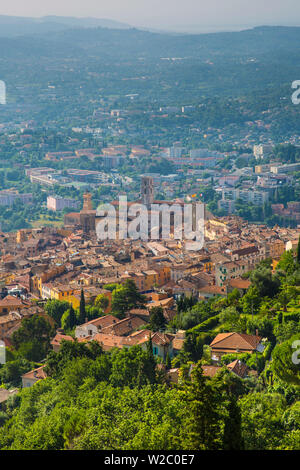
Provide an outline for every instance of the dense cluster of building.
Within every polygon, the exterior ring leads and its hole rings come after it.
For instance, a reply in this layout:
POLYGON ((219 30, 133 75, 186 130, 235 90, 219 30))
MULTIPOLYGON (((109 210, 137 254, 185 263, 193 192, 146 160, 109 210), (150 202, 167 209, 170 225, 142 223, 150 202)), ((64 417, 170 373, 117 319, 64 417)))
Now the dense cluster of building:
MULTIPOLYGON (((108 300, 105 316, 76 327, 75 335, 79 341, 97 340, 106 349, 128 347, 135 344, 145 347, 150 335, 157 355, 165 358, 167 353, 172 357, 181 350, 184 340, 184 330, 173 334, 152 333, 148 327, 151 309, 156 306, 161 306, 168 322, 176 315, 176 299, 183 295, 192 296, 204 301, 213 297, 223 297, 236 288, 244 294, 251 284, 243 275, 254 268, 257 263, 266 258, 272 258, 274 267, 284 251, 296 248, 298 241, 298 231, 293 229, 252 225, 235 216, 216 218, 206 211, 205 230, 205 244, 199 252, 186 250, 185 241, 173 238, 144 241, 140 240, 98 240, 96 232, 96 212, 92 210, 91 195, 85 193, 83 208, 79 213, 67 214, 65 226, 59 229, 51 227, 20 230, 16 233, 0 233, 1 258, 0 263, 0 280, 2 287, 0 303, 0 339, 10 345, 11 336, 19 327, 24 316, 46 315, 42 305, 49 299, 67 300, 75 309, 79 307, 82 289, 87 303, 92 303, 102 293, 108 300), (147 296, 146 309, 135 309, 128 311, 125 319, 119 320, 111 314, 111 291, 106 289, 106 285, 114 283, 122 284, 129 279, 133 280, 139 291, 147 296)), ((151 179, 144 179, 142 186, 146 186, 146 192, 141 198, 153 198, 151 179)), ((62 339, 66 339, 63 332, 58 332, 52 343, 53 348, 57 350, 62 339)))

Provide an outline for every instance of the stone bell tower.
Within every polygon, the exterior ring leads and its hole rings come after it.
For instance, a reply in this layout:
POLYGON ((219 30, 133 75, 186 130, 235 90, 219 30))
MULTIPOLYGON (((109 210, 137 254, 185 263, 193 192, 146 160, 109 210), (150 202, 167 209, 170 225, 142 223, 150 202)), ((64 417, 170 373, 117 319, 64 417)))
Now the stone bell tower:
POLYGON ((148 208, 150 208, 151 204, 153 204, 154 200, 154 186, 153 177, 143 176, 141 182, 141 202, 148 208))
POLYGON ((84 211, 84 212, 93 210, 92 203, 92 195, 89 193, 85 193, 83 196, 83 207, 82 211, 84 211))
POLYGON ((93 208, 92 203, 92 195, 89 193, 85 193, 83 196, 83 207, 81 211, 80 212, 80 222, 84 233, 88 234, 91 232, 95 231, 95 220, 96 212, 93 208))

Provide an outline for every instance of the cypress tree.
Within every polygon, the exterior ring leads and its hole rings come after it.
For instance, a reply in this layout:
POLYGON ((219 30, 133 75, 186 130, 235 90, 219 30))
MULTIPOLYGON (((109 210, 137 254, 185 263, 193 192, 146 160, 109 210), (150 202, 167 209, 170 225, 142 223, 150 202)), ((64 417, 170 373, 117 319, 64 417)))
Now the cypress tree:
POLYGON ((149 339, 147 343, 147 356, 146 360, 144 364, 144 372, 150 384, 154 384, 156 380, 156 361, 153 353, 153 349, 151 333, 149 335, 149 339))
POLYGON ((76 317, 75 312, 72 305, 71 304, 69 311, 69 320, 70 328, 73 328, 76 324, 76 317))
POLYGON ((244 445, 242 436, 241 425, 241 416, 240 409, 236 401, 236 398, 232 395, 230 395, 230 399, 228 407, 228 415, 225 421, 223 441, 223 450, 244 450, 244 445))
POLYGON ((191 374, 191 382, 186 382, 183 389, 184 395, 190 411, 190 414, 187 420, 185 428, 183 431, 185 448, 196 450, 218 450, 222 449, 222 434, 223 420, 222 413, 220 409, 221 401, 221 395, 218 391, 203 375, 203 371, 201 367, 201 363, 198 363, 191 374))
POLYGON ((85 305, 85 301, 84 292, 82 288, 81 290, 81 297, 80 301, 79 316, 79 324, 81 324, 85 323, 86 315, 85 305))
POLYGON ((166 360, 165 361, 167 370, 170 370, 171 366, 171 360, 170 355, 168 350, 166 357, 166 360))

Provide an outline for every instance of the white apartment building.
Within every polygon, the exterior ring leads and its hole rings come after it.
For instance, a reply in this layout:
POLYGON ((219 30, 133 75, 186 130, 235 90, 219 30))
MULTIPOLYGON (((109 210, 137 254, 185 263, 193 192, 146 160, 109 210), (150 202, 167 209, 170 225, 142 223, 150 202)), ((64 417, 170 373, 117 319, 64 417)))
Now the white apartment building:
POLYGON ((57 211, 62 210, 65 208, 78 208, 80 204, 79 202, 73 199, 60 197, 61 196, 48 196, 47 199, 47 208, 48 210, 57 211))
POLYGON ((252 203, 255 205, 262 205, 269 200, 269 193, 266 191, 235 189, 231 188, 227 188, 222 190, 222 199, 227 200, 236 201, 238 198, 248 203, 252 203))
POLYGON ((294 163, 292 164, 280 165, 275 166, 271 166, 270 171, 275 174, 283 174, 300 170, 300 163, 294 163))
POLYGON ((258 145, 254 145, 253 148, 253 153, 256 159, 260 159, 273 153, 273 146, 269 144, 260 144, 258 145))
POLYGON ((5 191, 0 191, 0 205, 3 206, 12 206, 15 201, 20 200, 22 204, 30 204, 32 201, 32 195, 31 193, 27 193, 21 194, 16 191, 12 191, 4 190, 5 191))

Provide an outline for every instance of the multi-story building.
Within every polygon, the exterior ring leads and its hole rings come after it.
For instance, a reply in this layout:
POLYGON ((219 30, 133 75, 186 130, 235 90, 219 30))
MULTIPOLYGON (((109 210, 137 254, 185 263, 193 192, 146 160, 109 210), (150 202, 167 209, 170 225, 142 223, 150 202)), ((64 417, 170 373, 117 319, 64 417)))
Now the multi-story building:
POLYGON ((47 208, 48 210, 57 211, 62 210, 65 208, 78 208, 79 206, 79 202, 73 199, 60 197, 61 196, 48 196, 47 199, 47 208))
POLYGON ((32 203, 32 195, 31 193, 27 193, 21 194, 16 191, 6 190, 2 190, 4 191, 0 191, 0 205, 5 206, 11 206, 18 200, 23 204, 28 204, 32 203))
POLYGON ((260 159, 265 157, 271 155, 273 151, 273 146, 269 144, 260 144, 258 145, 254 145, 253 149, 253 153, 256 159, 260 159))
POLYGON ((119 166, 124 162, 125 156, 123 155, 103 155, 102 159, 104 164, 105 168, 109 169, 118 167, 119 166))
POLYGON ((167 148, 165 152, 165 156, 169 157, 170 158, 181 158, 182 155, 185 150, 183 147, 178 147, 175 146, 167 148))
POLYGON ((289 164, 283 165, 271 166, 270 169, 271 172, 277 174, 283 174, 291 172, 299 171, 300 169, 300 162, 298 163, 289 164))
POLYGON ((207 149, 203 149, 199 148, 201 149, 194 149, 190 150, 189 154, 191 159, 211 158, 213 157, 216 158, 222 159, 226 156, 225 155, 217 151, 215 151, 207 149))
POLYGON ((222 199, 218 201, 218 209, 220 209, 225 210, 227 214, 230 214, 234 213, 235 209, 235 202, 231 200, 227 199, 222 199))
POLYGON ((252 203, 255 205, 262 205, 269 200, 269 191, 259 190, 239 189, 227 188, 222 190, 222 200, 228 200, 235 201, 240 198, 241 200, 248 203, 252 203))

